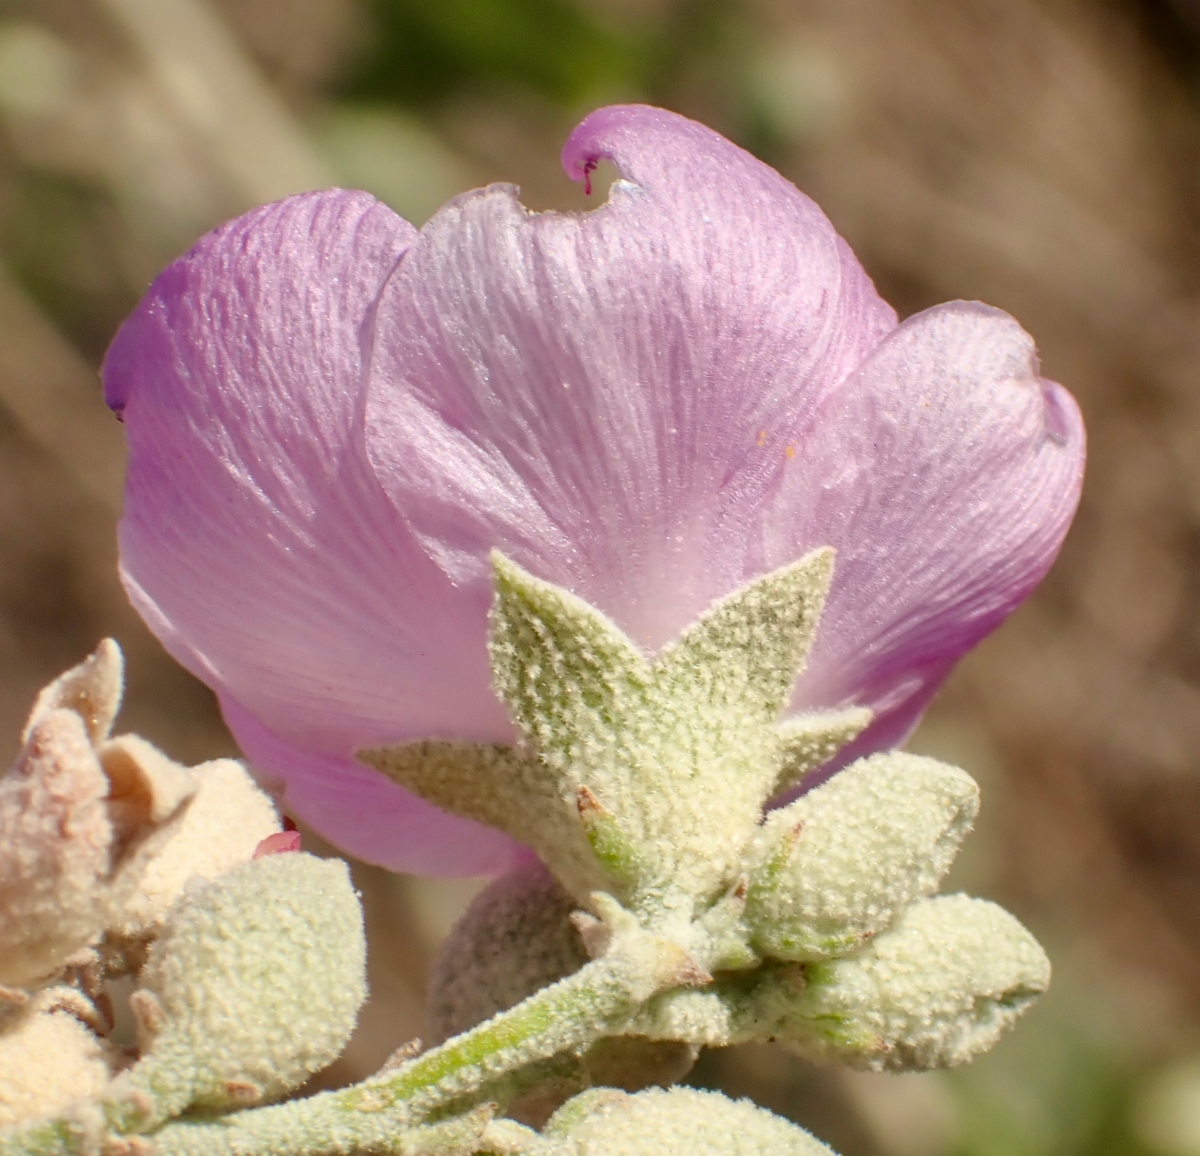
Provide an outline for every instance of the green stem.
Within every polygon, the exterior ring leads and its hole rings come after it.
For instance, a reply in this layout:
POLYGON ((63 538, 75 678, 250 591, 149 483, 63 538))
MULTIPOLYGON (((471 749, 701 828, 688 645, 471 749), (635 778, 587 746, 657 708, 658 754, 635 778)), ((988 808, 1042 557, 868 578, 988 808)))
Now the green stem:
MULTIPOLYGON (((359 1152, 400 1152, 405 1132, 478 1102, 480 1090, 491 1091, 505 1075, 619 1031, 648 996, 645 958, 639 953, 616 950, 501 1014, 400 1067, 344 1090, 207 1120, 177 1120, 152 1133, 155 1156, 339 1156, 359 1152)), ((79 1156, 89 1144, 85 1129, 67 1120, 40 1124, 0 1139, 0 1156, 79 1156)))
POLYGON ((461 1105, 488 1083, 523 1066, 587 1044, 621 1026, 638 1007, 635 991, 645 982, 640 968, 618 955, 591 962, 575 974, 539 992, 508 1011, 426 1053, 398 1069, 348 1089, 267 1108, 242 1112, 210 1124, 173 1123, 154 1134, 157 1156, 282 1156, 286 1153, 344 1153, 398 1150, 402 1132, 424 1123, 451 1105, 461 1105))

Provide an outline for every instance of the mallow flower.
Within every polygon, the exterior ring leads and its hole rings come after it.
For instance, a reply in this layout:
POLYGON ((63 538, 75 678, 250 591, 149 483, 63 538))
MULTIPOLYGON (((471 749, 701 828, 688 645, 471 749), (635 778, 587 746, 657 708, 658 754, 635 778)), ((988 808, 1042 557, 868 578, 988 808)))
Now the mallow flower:
POLYGON ((531 213, 506 184, 459 195, 418 230, 367 194, 337 190, 300 195, 256 210, 215 230, 160 275, 115 339, 103 367, 107 401, 124 418, 131 452, 120 540, 123 578, 133 602, 171 654, 217 692, 226 720, 252 763, 286 786, 286 807, 350 852, 395 869, 461 875, 502 870, 520 850, 507 836, 437 810, 355 759, 357 749, 430 737, 510 743, 516 734, 490 683, 485 642, 494 550, 599 608, 649 653, 663 646, 722 595, 823 545, 836 548, 835 577, 791 711, 868 706, 873 721, 836 763, 901 744, 956 661, 1027 597, 1055 557, 1078 502, 1085 448, 1081 417, 1068 392, 1042 377, 1032 340, 1008 314, 978 303, 952 302, 899 321, 819 208, 776 172, 707 128, 662 109, 623 105, 591 113, 569 137, 561 158, 570 177, 585 180, 603 158, 620 171, 605 204, 588 213, 531 213))

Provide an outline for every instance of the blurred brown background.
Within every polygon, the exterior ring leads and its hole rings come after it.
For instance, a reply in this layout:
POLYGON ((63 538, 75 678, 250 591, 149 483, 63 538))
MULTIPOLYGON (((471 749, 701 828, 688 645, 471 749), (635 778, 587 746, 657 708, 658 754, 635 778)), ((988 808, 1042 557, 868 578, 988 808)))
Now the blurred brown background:
MULTIPOLYGON (((984 785, 985 815, 956 872, 957 884, 1010 906, 1045 940, 1058 968, 1054 990, 997 1051, 963 1072, 910 1077, 860 1076, 809 1068, 765 1047, 706 1056, 693 1079, 754 1098, 806 1124, 848 1156, 1052 1156, 1088 1153, 1200 1156, 1200 1, 1176 0, 0 0, 0 723, 12 746, 35 689, 110 633, 124 644, 131 668, 125 723, 188 762, 233 750, 209 696, 165 657, 126 604, 114 572, 123 439, 100 401, 95 371, 110 335, 156 271, 212 224, 266 199, 334 183, 368 188, 418 224, 453 192, 494 179, 517 181, 534 207, 583 205, 556 162, 563 138, 581 114, 608 100, 649 99, 706 121, 781 169, 820 202, 902 315, 947 298, 981 298, 1013 312, 1039 341, 1045 369, 1079 397, 1091 432, 1091 463, 1082 511, 1058 565, 1032 602, 960 667, 912 745, 964 765, 984 785)), ((476 885, 408 880, 356 867, 371 924, 373 1007, 331 1080, 362 1076, 419 1027, 428 955, 476 885)))

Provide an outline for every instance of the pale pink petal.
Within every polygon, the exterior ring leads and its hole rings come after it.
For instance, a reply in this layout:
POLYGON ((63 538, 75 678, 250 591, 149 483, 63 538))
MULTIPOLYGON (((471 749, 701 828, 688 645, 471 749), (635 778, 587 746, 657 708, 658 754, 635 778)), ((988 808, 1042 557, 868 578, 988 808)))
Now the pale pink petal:
POLYGON ((273 833, 260 840, 251 857, 255 860, 277 854, 295 853, 302 850, 302 838, 299 832, 294 830, 273 833))
POLYGON ((623 175, 604 206, 588 214, 531 214, 508 186, 494 186, 453 200, 427 225, 384 292, 378 311, 366 417, 366 451, 387 493, 438 565, 478 610, 479 645, 490 591, 489 551, 496 546, 538 575, 574 589, 650 648, 664 644, 709 604, 763 568, 761 502, 779 485, 786 431, 810 421, 818 406, 896 322, 821 211, 778 174, 711 131, 666 111, 622 106, 594 113, 573 133, 563 157, 577 176, 587 161, 610 156, 623 175))
POLYGON ((248 758, 257 768, 284 768, 285 784, 282 801, 286 813, 314 828, 343 850, 368 852, 368 860, 391 870, 452 877, 498 874, 522 858, 523 849, 500 831, 451 815, 414 796, 352 758, 323 755, 291 745, 264 726, 235 702, 223 697, 222 710, 248 758))
POLYGON ((904 322, 792 437, 795 449, 774 495, 763 511, 769 563, 777 566, 809 548, 829 543, 838 549, 835 578, 806 673, 797 687, 796 707, 858 703, 875 708, 878 721, 847 754, 900 744, 955 660, 1001 622, 1039 582, 1059 550, 1079 499, 1085 452, 1083 425, 1073 399, 1059 385, 1041 379, 1033 341, 1009 315, 981 304, 958 302, 932 308, 904 322))
MULTIPOLYGON (((212 233, 162 274, 118 335, 105 362, 106 397, 125 418, 130 450, 125 512, 120 529, 122 560, 131 598, 173 654, 201 678, 312 758, 329 756, 346 764, 361 745, 441 731, 483 738, 509 734, 507 721, 489 689, 487 665, 476 622, 457 614, 456 593, 424 555, 363 462, 361 426, 364 327, 379 291, 416 234, 412 227, 366 194, 335 192, 297 197, 253 212, 212 233)), ((368 829, 347 825, 344 847, 372 860, 404 857, 382 819, 368 829)), ((402 794, 371 770, 355 766, 356 785, 378 780, 395 803, 402 794)), ((262 769, 286 777, 293 756, 284 750, 262 769)))

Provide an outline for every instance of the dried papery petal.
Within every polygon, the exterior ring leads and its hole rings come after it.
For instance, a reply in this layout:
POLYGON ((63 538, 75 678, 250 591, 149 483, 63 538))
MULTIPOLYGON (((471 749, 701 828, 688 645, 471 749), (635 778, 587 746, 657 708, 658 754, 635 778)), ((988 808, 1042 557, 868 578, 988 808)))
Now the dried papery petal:
POLYGON ((44 713, 33 729, 15 768, 0 781, 0 911, 0 985, 23 986, 54 975, 76 951, 88 945, 103 929, 108 912, 105 899, 111 871, 114 832, 106 804, 109 783, 93 751, 84 719, 71 710, 54 709, 44 713))
POLYGON ((95 652, 81 663, 63 674, 40 692, 22 734, 22 743, 27 742, 36 724, 50 711, 59 709, 72 710, 84 720, 90 741, 97 745, 107 738, 119 709, 123 691, 123 656, 117 643, 111 639, 104 639, 95 652))
POLYGON ((224 758, 191 769, 198 787, 177 829, 145 864, 132 895, 128 898, 109 928, 114 935, 132 941, 149 940, 161 930, 163 920, 190 880, 211 880, 252 858, 261 841, 280 832, 281 826, 272 801, 254 782, 242 764, 224 758))
POLYGON ((136 886, 146 861, 170 834, 196 788, 192 775, 144 741, 132 736, 106 740, 120 697, 122 659, 119 648, 109 639, 88 659, 43 690, 31 715, 23 752, 0 784, 0 911, 0 984, 16 988, 52 978, 99 937, 136 886))
POLYGON ((114 859, 118 861, 136 852, 138 843, 149 836, 180 809, 195 793, 197 786, 192 773, 169 758, 147 741, 135 735, 124 735, 100 745, 96 753, 109 783, 107 806, 115 832, 114 859))

